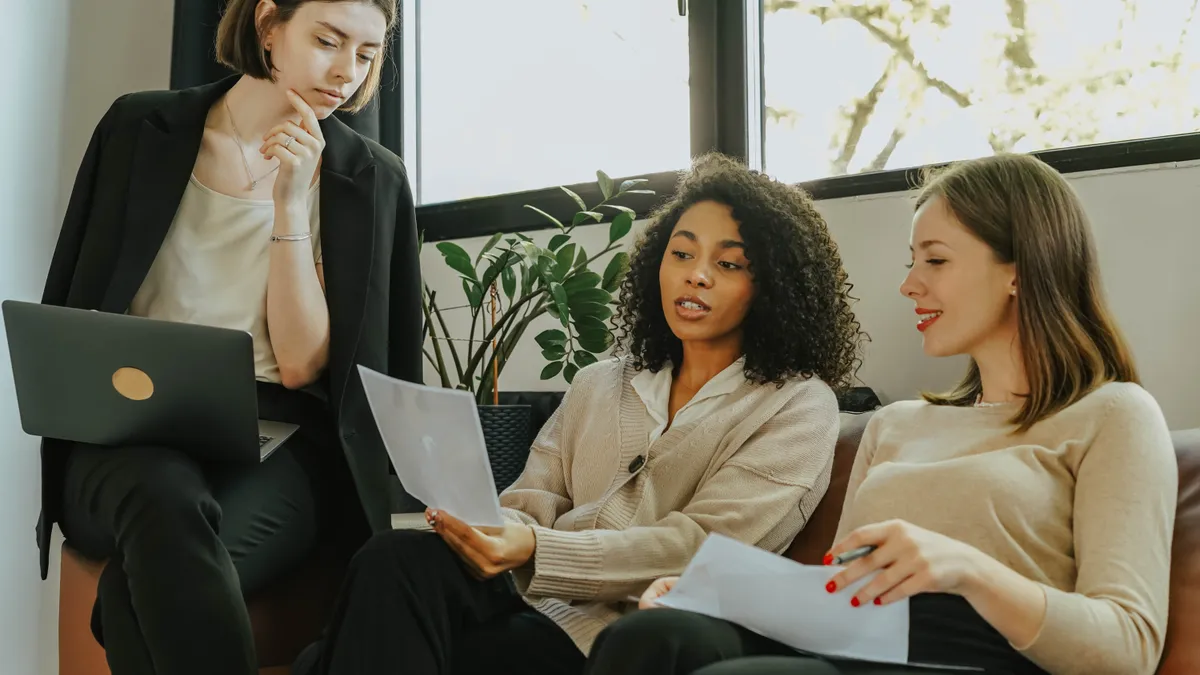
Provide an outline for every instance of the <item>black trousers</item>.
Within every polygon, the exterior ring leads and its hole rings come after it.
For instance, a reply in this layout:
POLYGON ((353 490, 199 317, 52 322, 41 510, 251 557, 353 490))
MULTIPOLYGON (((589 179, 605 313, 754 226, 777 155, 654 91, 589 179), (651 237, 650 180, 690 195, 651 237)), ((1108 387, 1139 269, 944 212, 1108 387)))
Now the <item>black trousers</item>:
POLYGON ((88 558, 109 560, 101 576, 92 623, 114 675, 252 675, 259 670, 244 596, 259 589, 303 560, 312 550, 324 522, 330 522, 350 477, 339 447, 334 440, 323 402, 307 394, 260 382, 259 407, 262 417, 301 424, 301 428, 263 464, 205 464, 180 451, 163 447, 106 447, 77 444, 66 461, 61 527, 69 544, 88 558))
MULTIPOLYGON (((902 665, 884 665, 810 655, 802 655, 787 646, 730 623, 699 614, 666 608, 656 608, 625 616, 602 632, 593 646, 586 670, 586 675, 822 675, 945 675, 948 670, 902 665)), ((990 675, 1045 675, 1043 671, 1015 650, 960 597, 945 595, 922 595, 910 600, 910 662, 981 668, 990 675)))
POLYGON ((435 533, 398 530, 376 534, 353 558, 338 604, 324 640, 308 649, 293 666, 293 675, 564 675, 580 675, 586 659, 567 634, 552 621, 528 607, 514 589, 507 575, 484 581, 471 577, 457 556, 435 533))

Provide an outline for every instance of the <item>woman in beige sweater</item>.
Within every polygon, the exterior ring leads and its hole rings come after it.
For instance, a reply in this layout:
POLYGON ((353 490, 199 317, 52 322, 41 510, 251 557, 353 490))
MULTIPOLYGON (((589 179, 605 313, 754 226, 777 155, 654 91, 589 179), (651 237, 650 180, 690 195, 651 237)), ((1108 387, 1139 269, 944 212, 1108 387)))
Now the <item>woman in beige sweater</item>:
MULTIPOLYGON (((1030 156, 999 156, 959 164, 929 182, 918 198, 911 236, 912 264, 900 290, 914 305, 926 355, 970 355, 970 367, 964 381, 950 393, 896 403, 878 411, 868 424, 851 475, 833 557, 864 546, 874 550, 831 576, 827 592, 841 593, 856 612, 910 598, 909 661, 984 668, 989 673, 1050 673, 1054 675, 1151 675, 1158 664, 1166 630, 1170 552, 1177 490, 1177 470, 1168 428, 1154 399, 1139 386, 1131 356, 1104 302, 1090 226, 1078 198, 1060 174, 1030 156), (853 594, 842 589, 870 575, 874 577, 853 594)), ((910 674, 942 672, 799 656, 788 648, 721 621, 660 608, 630 616, 599 636, 589 674, 720 675, 910 674)), ((664 578, 642 598, 650 606, 673 582, 664 578)))
MULTIPOLYGON (((577 675, 594 638, 609 623, 637 606, 637 598, 656 577, 679 573, 711 531, 779 553, 805 524, 828 485, 838 425, 836 390, 849 385, 857 359, 860 331, 849 306, 848 286, 838 252, 810 198, 800 190, 748 171, 731 160, 710 156, 700 161, 642 236, 621 291, 622 357, 587 366, 578 373, 562 404, 537 437, 522 476, 500 496, 509 524, 496 533, 474 530, 447 513, 427 513, 436 534, 395 531, 376 536, 354 559, 332 624, 318 655, 316 672, 338 675, 475 675, 577 675)), ((312 671, 298 663, 297 674, 312 671)))

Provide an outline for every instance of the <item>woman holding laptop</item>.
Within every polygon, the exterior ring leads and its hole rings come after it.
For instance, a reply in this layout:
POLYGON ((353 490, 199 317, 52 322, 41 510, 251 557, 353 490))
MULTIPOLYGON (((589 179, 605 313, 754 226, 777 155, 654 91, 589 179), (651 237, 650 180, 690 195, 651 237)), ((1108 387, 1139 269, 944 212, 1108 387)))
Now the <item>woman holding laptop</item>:
POLYGON ((837 249, 806 193, 745 169, 732 160, 714 156, 700 159, 640 239, 620 295, 621 355, 580 370, 560 407, 539 433, 522 476, 499 497, 508 524, 488 533, 467 526, 449 513, 426 513, 435 533, 396 531, 377 535, 354 558, 327 638, 299 659, 294 674, 438 673, 540 675, 580 673, 595 634, 636 605, 637 597, 655 577, 680 572, 708 533, 716 531, 771 551, 782 551, 801 528, 827 488, 838 425, 837 390, 851 383, 861 335, 849 305, 848 286, 837 249))
MULTIPOLYGON (((961 163, 932 179, 920 193, 912 226, 910 271, 899 289, 914 305, 927 356, 970 355, 970 368, 961 383, 949 392, 895 403, 875 413, 864 432, 847 489, 840 525, 828 562, 854 552, 844 569, 830 576, 826 588, 856 611, 910 599, 909 661, 974 668, 994 674, 1151 675, 1157 667, 1166 631, 1170 555, 1177 493, 1176 459, 1166 423, 1155 401, 1139 384, 1132 358, 1104 300, 1090 225, 1079 199, 1062 176, 1032 156, 1003 155, 961 163), (853 594, 842 590, 870 575, 874 576, 853 594)), ((627 616, 600 635, 587 672, 591 675, 872 675, 946 672, 937 670, 808 657, 726 622, 663 607, 627 616)), ((654 583, 641 600, 648 609, 675 581, 669 578, 654 583)))
POLYGON ((421 378, 421 294, 413 204, 404 168, 396 156, 352 131, 331 113, 365 108, 378 88, 388 35, 396 19, 396 0, 230 0, 220 25, 216 49, 219 60, 238 74, 214 84, 184 90, 135 93, 120 97, 98 123, 79 170, 44 290, 43 303, 244 330, 252 334, 260 417, 300 425, 300 429, 261 465, 209 463, 171 447, 99 447, 46 438, 43 447, 44 502, 39 534, 45 575, 50 529, 58 521, 70 546, 89 558, 106 559, 92 624, 114 675, 250 675, 259 671, 244 597, 306 558, 318 539, 337 530, 354 546, 388 525, 387 460, 355 371, 358 364, 410 381, 421 378))

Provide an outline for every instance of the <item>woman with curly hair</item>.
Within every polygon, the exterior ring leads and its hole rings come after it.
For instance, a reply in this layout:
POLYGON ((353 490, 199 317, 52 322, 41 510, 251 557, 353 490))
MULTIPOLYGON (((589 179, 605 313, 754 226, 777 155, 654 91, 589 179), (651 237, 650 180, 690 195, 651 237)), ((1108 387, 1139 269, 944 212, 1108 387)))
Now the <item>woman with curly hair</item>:
POLYGON ((571 675, 581 673, 593 640, 603 628, 637 606, 637 598, 656 578, 681 572, 708 534, 714 532, 781 553, 803 526, 828 487, 839 423, 836 391, 850 385, 861 335, 849 305, 849 287, 837 250, 810 198, 802 191, 749 171, 728 158, 709 156, 698 161, 640 239, 621 293, 622 355, 580 370, 561 405, 538 435, 522 476, 500 496, 508 524, 496 532, 470 528, 449 513, 427 512, 434 534, 400 530, 375 536, 355 558, 319 660, 320 673, 472 673, 571 675))

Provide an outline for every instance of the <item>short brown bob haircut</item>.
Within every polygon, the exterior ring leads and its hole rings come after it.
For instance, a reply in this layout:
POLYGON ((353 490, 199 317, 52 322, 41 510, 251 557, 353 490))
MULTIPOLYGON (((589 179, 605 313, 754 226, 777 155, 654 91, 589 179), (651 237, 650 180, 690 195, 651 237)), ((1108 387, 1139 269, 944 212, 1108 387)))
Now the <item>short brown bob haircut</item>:
MULTIPOLYGON (((217 30, 216 47, 217 60, 222 64, 240 73, 259 79, 274 81, 274 68, 269 54, 262 46, 262 36, 271 28, 288 23, 301 6, 310 2, 361 2, 375 7, 383 13, 387 23, 387 33, 390 34, 397 21, 397 0, 273 0, 277 10, 271 14, 261 26, 256 23, 256 10, 260 0, 229 0, 217 30)), ((382 52, 372 63, 367 77, 354 96, 340 108, 350 112, 356 112, 364 108, 371 100, 379 87, 384 56, 382 52)))
MULTIPOLYGON (((932 173, 917 198, 917 208, 934 197, 940 197, 957 219, 992 249, 998 262, 1015 264, 1018 290, 1018 330, 1029 390, 1012 420, 1021 432, 1069 406, 1102 385, 1113 381, 1138 383, 1138 374, 1129 348, 1105 300, 1091 225, 1079 197, 1060 173, 1032 155, 1002 154, 958 163, 932 173)), ((967 374, 957 387, 947 393, 923 395, 926 400, 938 405, 971 406, 983 392, 979 369, 972 359, 967 374)))

